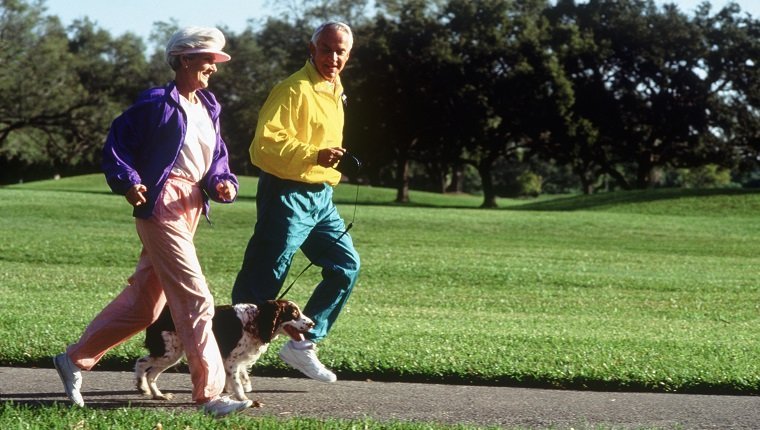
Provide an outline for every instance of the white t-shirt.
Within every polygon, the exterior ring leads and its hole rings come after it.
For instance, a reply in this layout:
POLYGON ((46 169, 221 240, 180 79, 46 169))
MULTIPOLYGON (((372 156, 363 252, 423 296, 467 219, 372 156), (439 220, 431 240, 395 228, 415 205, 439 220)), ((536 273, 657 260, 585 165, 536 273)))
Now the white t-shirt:
POLYGON ((184 142, 179 155, 172 169, 172 174, 197 182, 201 180, 206 173, 211 163, 216 142, 216 131, 207 110, 202 103, 191 103, 184 97, 180 95, 180 102, 187 115, 187 128, 184 142))

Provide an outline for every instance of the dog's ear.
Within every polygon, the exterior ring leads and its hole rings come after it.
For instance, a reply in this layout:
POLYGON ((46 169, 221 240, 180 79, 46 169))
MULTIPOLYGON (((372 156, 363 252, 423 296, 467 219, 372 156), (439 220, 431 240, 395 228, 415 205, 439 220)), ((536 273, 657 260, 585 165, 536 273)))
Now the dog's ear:
POLYGON ((267 343, 271 342, 277 328, 279 318, 282 311, 281 306, 276 301, 270 300, 258 306, 259 310, 257 317, 257 325, 259 332, 259 336, 263 343, 267 343))

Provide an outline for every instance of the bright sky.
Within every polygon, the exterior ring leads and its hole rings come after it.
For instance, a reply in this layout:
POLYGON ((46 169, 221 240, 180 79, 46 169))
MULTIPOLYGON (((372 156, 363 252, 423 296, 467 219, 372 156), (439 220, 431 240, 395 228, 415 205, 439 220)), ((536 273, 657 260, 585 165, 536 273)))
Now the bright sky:
MULTIPOLYGON (((93 0, 46 0, 48 15, 57 15, 64 25, 70 25, 73 20, 87 16, 101 28, 107 30, 115 37, 129 31, 141 36, 147 43, 154 22, 159 21, 169 22, 171 18, 175 18, 181 26, 193 25, 208 26, 225 26, 237 33, 244 29, 249 19, 258 19, 271 15, 272 4, 283 4, 275 0, 214 0, 207 2, 188 0, 129 0, 115 1, 93 0)), ((675 3, 690 16, 703 0, 656 0, 656 4, 675 3)), ((740 6, 743 12, 748 12, 755 18, 760 18, 760 0, 734 0, 740 6)), ((711 0, 715 12, 730 1, 729 0, 711 0)))
POLYGON ((58 16, 65 27, 77 19, 87 16, 101 28, 109 31, 114 37, 129 31, 140 36, 147 42, 154 22, 161 21, 168 22, 173 18, 178 21, 179 26, 197 25, 202 26, 226 26, 236 33, 245 29, 248 19, 258 19, 269 15, 268 11, 276 0, 214 0, 210 1, 176 0, 127 0, 115 1, 93 0, 46 0, 47 14, 58 16))

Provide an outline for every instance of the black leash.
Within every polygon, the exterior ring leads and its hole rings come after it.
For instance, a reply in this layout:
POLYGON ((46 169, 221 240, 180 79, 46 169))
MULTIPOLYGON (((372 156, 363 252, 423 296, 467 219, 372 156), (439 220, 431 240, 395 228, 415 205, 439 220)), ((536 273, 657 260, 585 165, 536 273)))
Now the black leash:
MULTIPOLYGON (((353 226, 356 216, 358 201, 359 188, 359 184, 357 181, 353 215, 351 222, 347 225, 345 229, 330 245, 330 248, 337 243, 342 237, 346 235, 353 226)), ((282 292, 278 298, 278 300, 282 299, 291 289, 299 278, 311 267, 315 264, 310 261, 308 265, 300 272, 286 289, 282 292)))

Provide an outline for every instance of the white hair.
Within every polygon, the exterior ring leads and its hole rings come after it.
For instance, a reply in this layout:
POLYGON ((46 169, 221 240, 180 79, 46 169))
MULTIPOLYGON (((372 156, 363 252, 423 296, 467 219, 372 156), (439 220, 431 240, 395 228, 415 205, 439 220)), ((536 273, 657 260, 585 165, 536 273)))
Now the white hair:
POLYGON ((223 34, 219 29, 212 27, 201 27, 191 26, 179 30, 172 35, 166 47, 166 61, 174 71, 180 67, 179 61, 179 57, 184 54, 203 52, 221 53, 225 56, 230 57, 221 51, 225 44, 226 40, 223 34))
POLYGON ((324 31, 328 29, 332 29, 337 31, 341 31, 345 33, 349 36, 348 46, 350 50, 353 44, 353 34, 351 28, 346 24, 342 22, 336 21, 331 21, 320 25, 314 32, 310 40, 312 44, 316 46, 319 38, 324 31))

